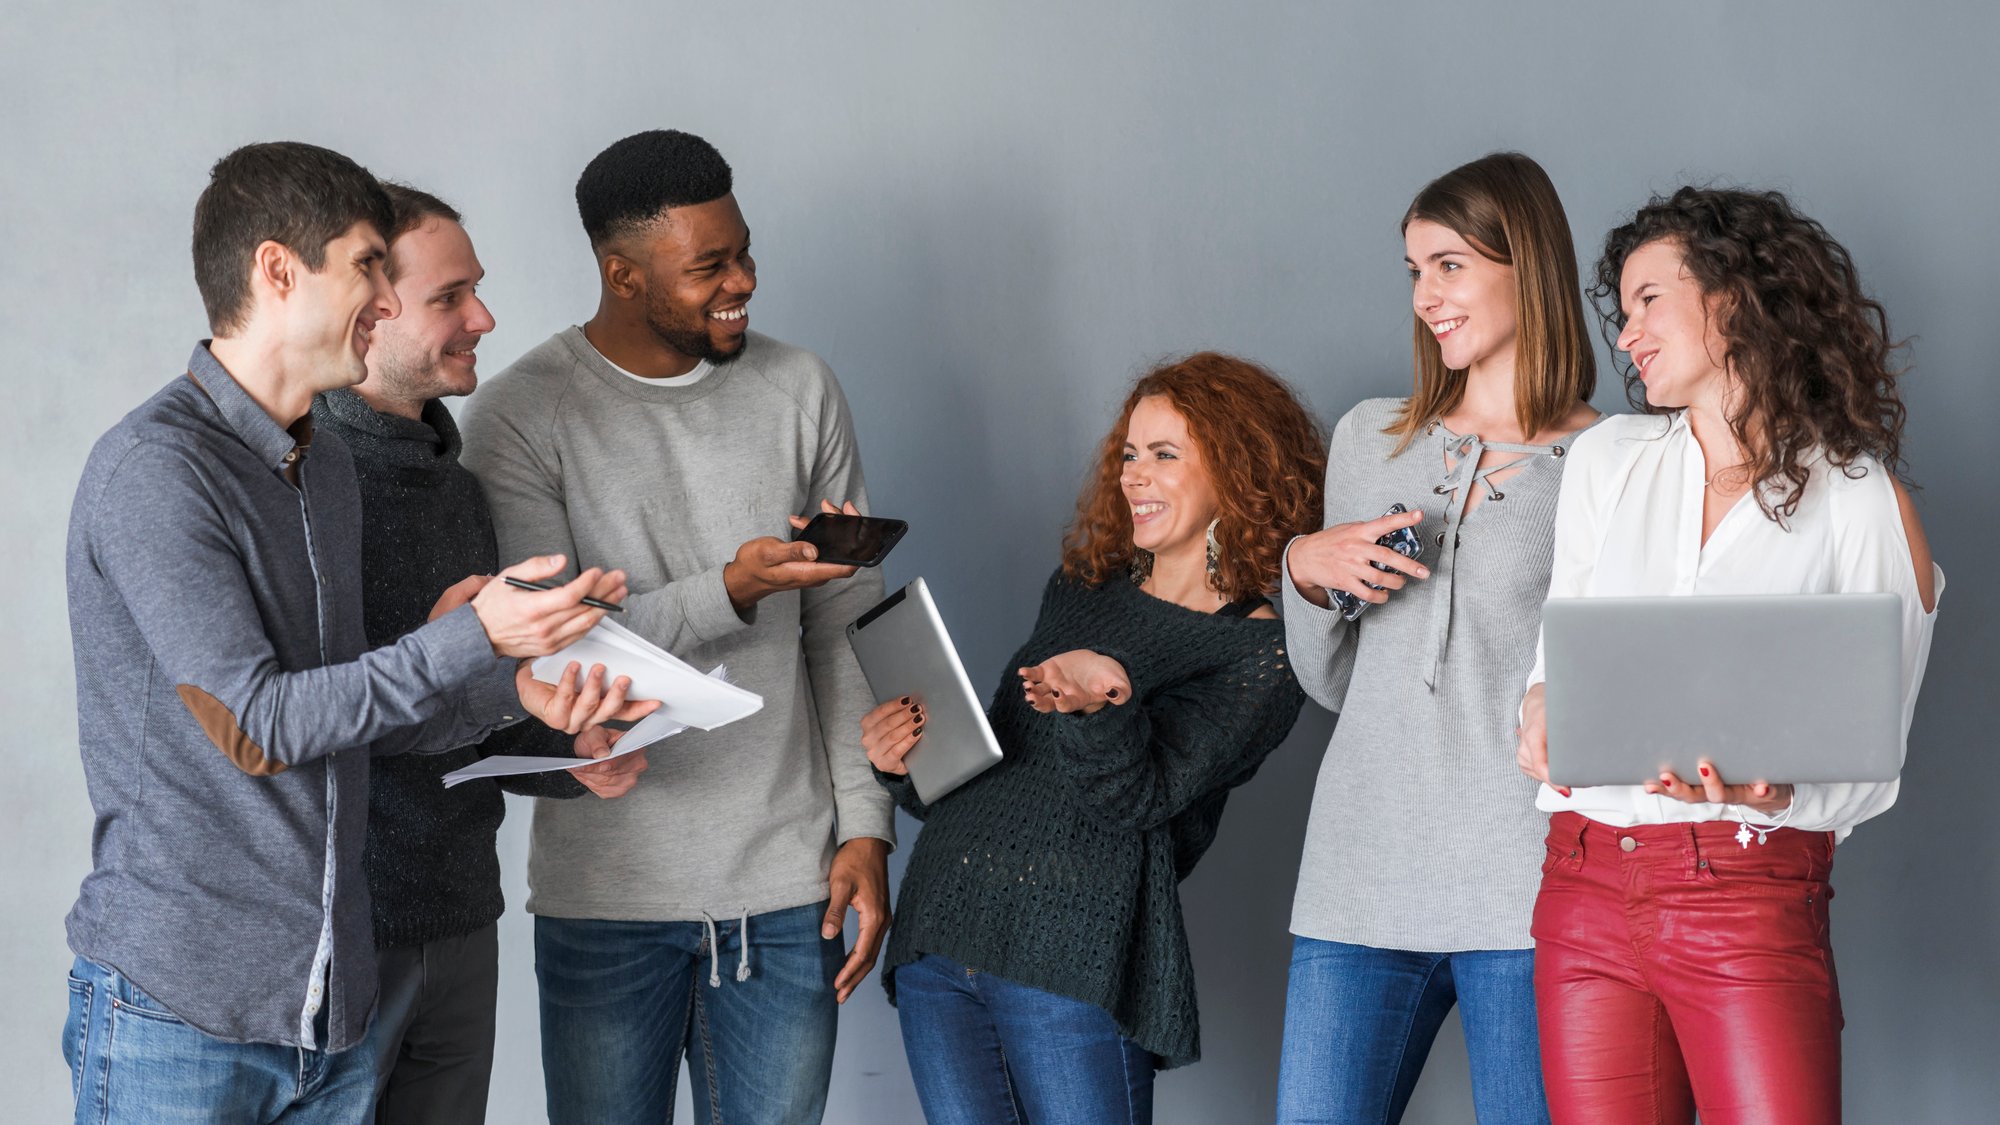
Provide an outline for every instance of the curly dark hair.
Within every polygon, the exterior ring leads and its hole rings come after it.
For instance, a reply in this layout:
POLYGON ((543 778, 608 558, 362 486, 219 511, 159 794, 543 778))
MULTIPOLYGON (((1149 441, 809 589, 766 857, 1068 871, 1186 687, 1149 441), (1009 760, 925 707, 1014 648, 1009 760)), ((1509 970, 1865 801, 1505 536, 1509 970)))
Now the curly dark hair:
POLYGON ((1185 420, 1213 484, 1218 503, 1216 590, 1231 602, 1276 588, 1281 552, 1292 537, 1320 528, 1327 441, 1318 423, 1287 384, 1256 363, 1215 352, 1201 352, 1156 368, 1138 379, 1126 397, 1118 419, 1102 441, 1092 474, 1079 499, 1076 518, 1063 539, 1064 575, 1095 585, 1126 574, 1135 556, 1131 512, 1120 485, 1126 436, 1132 412, 1143 398, 1162 395, 1185 420))
POLYGON ((710 202, 732 192, 733 171, 718 151, 703 138, 677 130, 648 130, 616 141, 590 160, 574 189, 580 217, 593 249, 601 249, 607 241, 620 238, 672 208, 710 202))
MULTIPOLYGON (((1664 198, 1656 195, 1627 222, 1608 233, 1591 290, 1612 348, 1627 322, 1619 298, 1623 266, 1637 249, 1660 240, 1673 243, 1704 296, 1718 297, 1718 328, 1726 346, 1724 362, 1741 383, 1741 407, 1727 420, 1746 457, 1757 499, 1767 517, 1783 523, 1799 506, 1816 452, 1849 476, 1862 475, 1857 460, 1872 455, 1893 475, 1902 476, 1901 434, 1907 411, 1897 394, 1899 341, 1892 340, 1884 307, 1863 292, 1850 254, 1820 223, 1799 212, 1782 192, 1685 187, 1664 198)), ((1629 402, 1641 412, 1661 412, 1646 401, 1643 382, 1628 361, 1622 370, 1629 402)))

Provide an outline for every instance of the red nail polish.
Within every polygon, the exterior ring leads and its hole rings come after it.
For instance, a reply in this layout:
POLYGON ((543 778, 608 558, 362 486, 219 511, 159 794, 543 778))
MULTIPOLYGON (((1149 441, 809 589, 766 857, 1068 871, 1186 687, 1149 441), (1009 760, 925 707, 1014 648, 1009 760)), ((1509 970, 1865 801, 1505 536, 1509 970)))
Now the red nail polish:
POLYGON ((1710 775, 1710 770, 1705 765, 1698 768, 1701 776, 1706 777, 1710 775))

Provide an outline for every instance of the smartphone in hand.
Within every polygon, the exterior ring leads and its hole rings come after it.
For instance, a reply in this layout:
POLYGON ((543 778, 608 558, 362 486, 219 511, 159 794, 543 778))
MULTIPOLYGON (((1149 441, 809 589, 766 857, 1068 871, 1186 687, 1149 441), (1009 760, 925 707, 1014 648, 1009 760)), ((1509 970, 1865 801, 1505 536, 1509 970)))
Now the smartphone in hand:
MULTIPOLYGON (((1377 539, 1377 543, 1413 560, 1418 559, 1422 552, 1421 540, 1413 527, 1399 528, 1377 539)), ((1343 590, 1329 588, 1328 592, 1335 607, 1346 621, 1355 621, 1371 603, 1343 590)), ((1385 511, 1384 516, 1400 514, 1408 510, 1404 504, 1394 503, 1385 511)), ((1376 569, 1388 571, 1381 563, 1370 563, 1376 569)), ((1371 589, 1383 589, 1369 582, 1371 589)))
POLYGON ((810 541, 817 549, 819 562, 864 567, 877 566, 908 530, 908 524, 902 520, 821 512, 814 516, 805 527, 794 534, 794 541, 810 541))

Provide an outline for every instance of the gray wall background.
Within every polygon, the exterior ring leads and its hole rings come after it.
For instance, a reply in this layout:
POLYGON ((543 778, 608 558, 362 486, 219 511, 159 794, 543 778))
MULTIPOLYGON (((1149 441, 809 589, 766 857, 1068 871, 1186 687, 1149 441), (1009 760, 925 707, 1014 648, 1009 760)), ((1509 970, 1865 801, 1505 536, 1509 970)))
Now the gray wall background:
MULTIPOLYGON (((1848 1019, 1846 1084, 1853 1121, 1988 1121, 2000 1089, 1991 1049, 2000 1002, 1991 796, 1994 503, 1997 232, 1991 218, 2000 19, 1988 4, 1776 3, 1741 5, 1049 3, 948 6, 894 0, 726 5, 578 2, 122 5, 12 0, 1 13, 0 334, 10 345, 0 432, 8 574, 0 611, 10 770, 0 789, 0 1100, 11 1120, 55 1120, 68 1112, 58 1045, 68 959, 60 923, 87 864, 90 817, 78 764, 61 572, 67 506, 90 442, 179 368, 204 325, 186 254, 191 206, 215 157, 251 139, 313 139, 454 200, 468 215, 500 326, 482 349, 488 373, 594 307, 593 273, 569 193, 588 156, 626 132, 669 124, 708 135, 733 162, 762 265, 757 325, 828 357, 854 405, 876 507, 914 524, 886 577, 929 577, 980 684, 992 682, 1028 624, 1088 454, 1129 378, 1158 356, 1207 346, 1245 353, 1294 380, 1329 423, 1358 398, 1407 390, 1409 313, 1395 222, 1424 180, 1490 149, 1518 146, 1543 162, 1561 188, 1586 261, 1609 226, 1653 190, 1709 178, 1786 188, 1845 241, 1911 347, 1909 455, 1931 541, 1951 576, 1900 804, 1840 850, 1836 933, 1848 1019)), ((1205 1061, 1161 1080, 1161 1122, 1251 1122, 1270 1116, 1288 943, 1285 927, 1306 807, 1331 719, 1310 709, 1291 740, 1234 800, 1219 845, 1184 889, 1203 995, 1205 1061)), ((845 1012, 830 1121, 918 1121, 893 1014, 872 981, 845 1012)), ((493 1121, 542 1121, 528 919, 516 909, 503 923, 504 979, 493 1121)), ((1455 1023, 1433 1055, 1411 1122, 1471 1120, 1455 1023)), ((516 806, 501 839, 518 905, 527 809, 516 806)))

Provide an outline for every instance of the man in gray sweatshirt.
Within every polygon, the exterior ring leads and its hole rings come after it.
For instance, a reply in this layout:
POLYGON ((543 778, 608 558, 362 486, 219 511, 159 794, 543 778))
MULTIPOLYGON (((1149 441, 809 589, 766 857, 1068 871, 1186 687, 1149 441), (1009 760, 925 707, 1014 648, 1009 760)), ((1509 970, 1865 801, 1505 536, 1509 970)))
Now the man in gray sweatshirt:
POLYGON ((549 1114, 552 1122, 669 1121, 682 1054, 720 1121, 818 1122, 830 1075, 837 1007, 873 966, 887 919, 886 853, 893 842, 892 806, 859 747, 859 717, 874 704, 842 630, 882 596, 879 573, 815 562, 811 546, 787 541, 788 516, 827 500, 866 500, 847 404, 828 366, 812 354, 748 330, 747 305, 757 282, 727 163, 701 138, 655 130, 618 141, 590 162, 576 187, 579 209, 600 269, 600 307, 588 324, 558 332, 469 399, 464 462, 480 478, 493 508, 502 554, 551 551, 628 570, 632 592, 623 624, 705 669, 721 663, 732 680, 764 696, 762 712, 709 734, 691 730, 651 749, 652 770, 619 802, 537 802, 529 870, 549 1114), (860 916, 857 945, 843 957, 840 926, 850 906, 860 916))
MULTIPOLYGON (((74 954, 62 1047, 72 1072, 77 1121, 361 1120, 374 1096, 370 1057, 355 1049, 376 1002, 376 964, 362 863, 370 753, 447 750, 532 713, 573 721, 556 690, 524 678, 515 658, 555 652, 602 617, 579 599, 623 596, 623 576, 589 571, 562 589, 533 595, 480 579, 451 586, 418 629, 369 652, 362 618, 361 513, 352 460, 337 436, 315 435, 308 410, 316 393, 361 381, 372 330, 401 307, 384 271, 390 203, 372 176, 345 157, 314 145, 247 145, 218 162, 195 210, 193 262, 214 337, 195 346, 186 369, 104 435, 89 455, 71 512, 66 565, 84 773, 95 815, 91 865, 66 924, 74 954)), ((542 557, 504 572, 528 580, 554 576, 566 560, 542 557)), ((597 721, 620 709, 622 691, 611 692, 597 721)))

